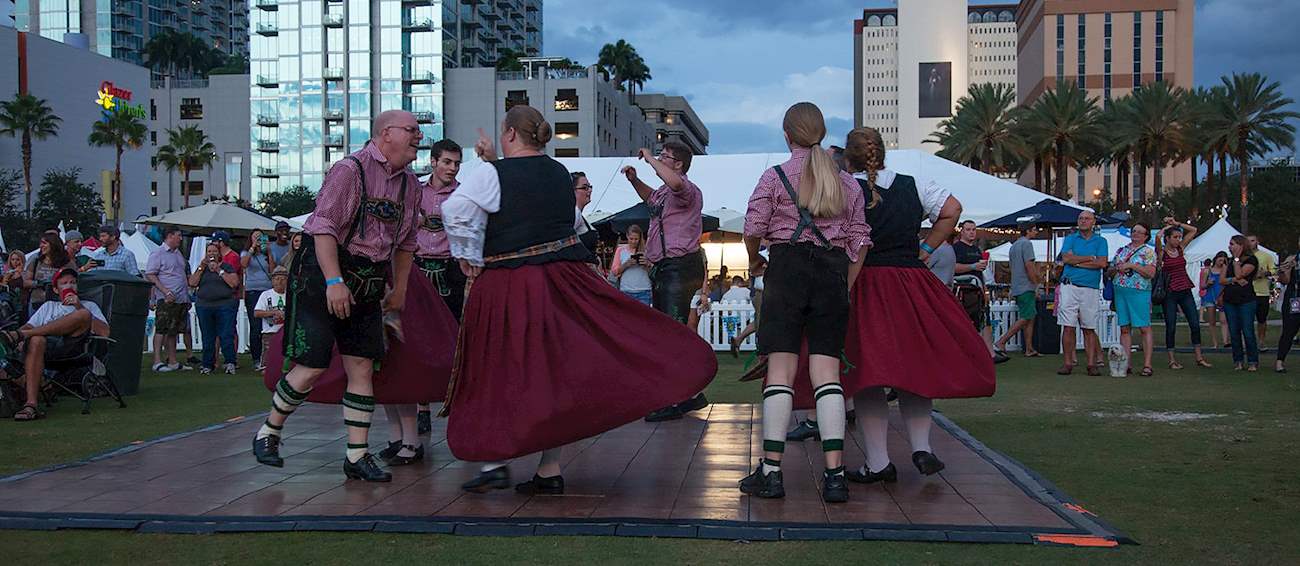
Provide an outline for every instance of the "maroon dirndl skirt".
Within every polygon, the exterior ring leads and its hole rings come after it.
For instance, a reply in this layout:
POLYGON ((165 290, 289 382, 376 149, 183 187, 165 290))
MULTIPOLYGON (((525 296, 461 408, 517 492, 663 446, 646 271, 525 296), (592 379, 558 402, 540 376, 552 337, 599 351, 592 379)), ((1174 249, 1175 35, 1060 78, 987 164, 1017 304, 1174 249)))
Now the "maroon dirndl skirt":
POLYGON ((565 261, 514 268, 485 269, 471 284, 466 300, 460 346, 460 368, 449 404, 448 444, 455 457, 468 461, 495 461, 513 458, 577 441, 642 418, 651 411, 689 398, 705 388, 717 372, 717 359, 710 345, 689 328, 627 296, 604 281, 587 263, 565 261))
MULTIPOLYGON (((427 403, 443 401, 449 383, 458 329, 455 318, 429 280, 413 266, 409 275, 406 302, 401 315, 404 343, 390 338, 386 355, 374 377, 374 395, 376 402, 386 404, 427 403)), ((340 404, 348 380, 336 349, 329 367, 317 381, 308 398, 310 402, 340 404)), ((283 329, 273 337, 265 356, 264 384, 272 391, 283 374, 283 329)))

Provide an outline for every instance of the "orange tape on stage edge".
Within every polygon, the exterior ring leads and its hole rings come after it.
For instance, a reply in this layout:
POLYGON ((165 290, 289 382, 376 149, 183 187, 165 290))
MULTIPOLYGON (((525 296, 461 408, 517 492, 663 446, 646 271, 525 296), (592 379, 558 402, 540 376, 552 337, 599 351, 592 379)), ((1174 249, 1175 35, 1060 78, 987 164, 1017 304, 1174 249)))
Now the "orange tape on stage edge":
POLYGON ((1117 541, 1103 537, 1088 535, 1034 535, 1035 542, 1067 545, 1081 547, 1115 547, 1119 545, 1117 541))
POLYGON ((1079 505, 1071 503, 1067 503, 1063 506, 1071 510, 1084 514, 1096 516, 1097 515, 1079 505))

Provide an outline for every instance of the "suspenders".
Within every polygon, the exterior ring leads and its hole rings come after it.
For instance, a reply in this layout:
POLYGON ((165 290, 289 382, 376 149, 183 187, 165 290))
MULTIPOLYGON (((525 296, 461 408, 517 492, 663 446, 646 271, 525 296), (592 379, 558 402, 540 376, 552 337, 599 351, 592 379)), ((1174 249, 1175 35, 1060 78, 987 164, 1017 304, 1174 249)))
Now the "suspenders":
POLYGON ((788 243, 796 244, 806 228, 810 229, 819 242, 821 246, 828 249, 833 247, 816 225, 810 212, 807 208, 799 205, 797 195, 795 191, 781 167, 777 164, 774 168, 785 188, 789 196, 798 210, 800 219, 794 232, 788 243))

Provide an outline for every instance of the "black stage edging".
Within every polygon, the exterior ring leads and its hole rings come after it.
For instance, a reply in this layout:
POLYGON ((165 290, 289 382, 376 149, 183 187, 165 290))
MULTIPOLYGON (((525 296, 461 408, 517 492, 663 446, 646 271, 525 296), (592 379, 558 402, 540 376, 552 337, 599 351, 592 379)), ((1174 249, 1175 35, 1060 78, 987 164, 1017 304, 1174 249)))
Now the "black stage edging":
MULTIPOLYGON (((808 523, 628 518, 584 519, 448 517, 366 516, 203 516, 27 512, 0 512, 0 530, 67 530, 88 529, 133 531, 143 533, 192 534, 304 531, 405 533, 412 534, 452 534, 466 536, 613 536, 762 541, 796 540, 805 541, 893 541, 1046 544, 1036 540, 1036 535, 1090 536, 1122 544, 1138 544, 1101 519, 1081 509, 1074 500, 1042 476, 1013 459, 987 447, 937 410, 933 415, 937 424, 995 467, 1031 497, 1075 527, 1063 529, 1007 526, 999 527, 865 523, 832 525, 808 523)), ((121 447, 80 460, 1 477, 0 483, 20 480, 40 473, 80 466, 196 434, 217 430, 264 416, 265 412, 121 447)))

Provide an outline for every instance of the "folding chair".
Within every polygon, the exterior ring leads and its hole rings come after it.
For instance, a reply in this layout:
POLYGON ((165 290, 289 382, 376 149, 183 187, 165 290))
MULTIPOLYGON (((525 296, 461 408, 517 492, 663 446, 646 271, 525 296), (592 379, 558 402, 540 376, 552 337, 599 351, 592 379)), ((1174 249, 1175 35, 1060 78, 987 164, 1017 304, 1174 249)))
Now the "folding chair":
MULTIPOLYGON (((120 408, 126 408, 125 403, 105 362, 112 344, 117 342, 111 338, 91 334, 84 339, 84 349, 79 355, 64 359, 46 360, 45 384, 43 388, 47 406, 53 402, 56 395, 63 393, 76 397, 82 402, 82 414, 89 414, 91 399, 106 396, 116 400, 120 408)), ((111 326, 111 308, 113 296, 113 287, 107 285, 81 297, 98 305, 111 326)))

